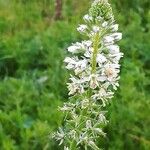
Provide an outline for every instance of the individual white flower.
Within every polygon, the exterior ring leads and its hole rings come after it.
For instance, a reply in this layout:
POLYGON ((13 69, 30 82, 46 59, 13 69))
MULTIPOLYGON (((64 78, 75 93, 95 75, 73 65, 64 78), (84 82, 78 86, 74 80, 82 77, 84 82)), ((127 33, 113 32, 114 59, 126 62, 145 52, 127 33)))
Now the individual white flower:
POLYGON ((84 55, 85 57, 90 58, 92 57, 93 47, 89 47, 85 52, 84 55))
POLYGON ((76 42, 77 43, 73 43, 69 48, 68 46, 68 51, 72 53, 79 53, 83 51, 84 49, 85 51, 85 47, 84 43, 76 42))
POLYGON ((90 58, 91 56, 92 55, 90 51, 86 51, 84 54, 84 55, 86 58, 90 58))
POLYGON ((86 123, 86 128, 88 129, 92 128, 92 124, 91 120, 87 120, 86 123))
POLYGON ((64 150, 70 150, 68 147, 64 146, 64 150))
POLYGON ((98 117, 100 122, 101 122, 105 124, 107 124, 109 122, 106 118, 103 113, 100 113, 98 117))
POLYGON ((107 59, 104 55, 100 54, 98 54, 97 57, 97 63, 101 64, 107 61, 107 59))
POLYGON ((117 77, 119 72, 120 72, 119 67, 120 69, 120 65, 118 64, 106 64, 102 70, 102 75, 105 75, 106 76, 108 81, 114 80, 112 79, 117 77))
POLYGON ((83 99, 81 102, 81 108, 84 109, 88 107, 89 105, 89 99, 83 99))
POLYGON ((66 68, 70 70, 71 69, 75 68, 75 67, 77 60, 76 59, 78 58, 74 58, 66 57, 64 61, 66 64, 67 62, 67 64, 66 68))
POLYGON ((88 144, 92 149, 96 150, 100 150, 97 146, 94 141, 90 140, 89 142, 88 140, 88 144))
POLYGON ((101 128, 95 128, 97 127, 93 128, 94 133, 104 136, 106 135, 106 132, 105 134, 101 128))
POLYGON ((75 62, 74 58, 68 57, 67 56, 64 60, 65 63, 69 63, 70 61, 74 63, 75 62))
POLYGON ((91 89, 95 89, 100 86, 101 82, 104 82, 106 80, 106 76, 104 76, 97 74, 91 74, 89 78, 90 82, 90 87, 91 89))
POLYGON ((104 37, 104 41, 103 39, 104 45, 108 46, 106 45, 110 45, 114 44, 114 41, 118 41, 122 39, 122 33, 114 33, 109 35, 108 35, 104 37))
POLYGON ((95 94, 91 97, 96 100, 101 100, 102 102, 103 107, 105 107, 107 105, 108 101, 108 99, 111 99, 113 97, 114 93, 110 91, 105 90, 107 89, 102 88, 98 91, 99 92, 95 94))
POLYGON ((76 139, 76 131, 75 130, 71 130, 68 134, 70 138, 75 139, 76 139))
POLYGON ((105 21, 102 23, 102 27, 104 28, 107 27, 108 23, 109 22, 105 21))
POLYGON ((70 95, 72 95, 77 92, 82 93, 84 93, 84 89, 82 85, 75 83, 67 83, 68 87, 67 85, 69 91, 71 91, 67 94, 70 95))
POLYGON ((70 111, 70 115, 72 119, 76 122, 75 125, 76 128, 78 124, 77 120, 78 122, 78 115, 74 112, 76 111, 70 111))
POLYGON ((80 80, 75 78, 75 77, 72 76, 70 79, 72 82, 73 83, 67 83, 68 87, 67 85, 69 92, 70 90, 69 95, 71 95, 77 92, 82 93, 84 93, 84 87, 82 85, 80 80))
POLYGON ((118 84, 119 77, 115 78, 108 79, 110 80, 108 81, 111 86, 112 84, 113 89, 116 90, 117 90, 118 86, 119 88, 119 82, 118 84))
POLYGON ((111 45, 107 46, 108 49, 111 54, 114 54, 119 53, 120 50, 118 45, 111 45))
POLYGON ((86 59, 80 60, 76 57, 71 57, 73 58, 67 57, 66 58, 64 61, 66 64, 67 62, 66 68, 70 70, 73 69, 74 70, 76 75, 80 73, 86 69, 88 62, 88 60, 86 59))
POLYGON ((92 41, 88 40, 87 41, 83 41, 82 43, 86 48, 90 48, 92 45, 92 41))
POLYGON ((90 77, 90 88, 93 89, 94 89, 99 86, 98 75, 92 74, 90 77))
POLYGON ((111 26, 110 29, 114 32, 118 31, 118 29, 119 25, 117 24, 115 24, 111 26))
POLYGON ((114 68, 106 67, 104 71, 105 71, 105 75, 107 76, 108 81, 110 81, 115 77, 117 77, 119 70, 117 70, 114 68))
POLYGON ((118 41, 122 39, 122 33, 114 33, 109 36, 115 39, 114 40, 118 41))
POLYGON ((76 104, 69 103, 65 103, 63 107, 59 108, 61 111, 65 112, 66 111, 70 111, 74 109, 75 105, 76 104))
POLYGON ((99 16, 96 18, 99 22, 101 22, 105 19, 103 17, 99 16))
POLYGON ((68 51, 72 53, 77 53, 80 48, 79 46, 73 45, 69 47, 68 46, 68 51))
POLYGON ((81 143, 85 143, 83 142, 88 143, 88 137, 85 131, 83 134, 81 131, 79 138, 79 140, 77 144, 78 145, 81 143))
POLYGON ((76 75, 80 73, 86 69, 88 62, 88 60, 84 59, 79 61, 78 61, 75 66, 75 70, 74 70, 76 75))
POLYGON ((117 64, 117 62, 118 64, 121 58, 122 56, 123 58, 123 53, 118 53, 114 54, 108 54, 108 56, 112 62, 117 64))
POLYGON ((90 84, 90 88, 95 89, 97 87, 99 87, 99 83, 105 81, 106 80, 106 76, 98 74, 91 74, 90 76, 86 77, 85 76, 82 80, 84 84, 84 82, 89 82, 90 84))
POLYGON ((68 50, 68 51, 74 54, 84 52, 85 51, 92 46, 92 41, 89 40, 85 41, 87 40, 80 42, 82 43, 78 42, 74 43, 66 49, 68 50))
POLYGON ((100 27, 98 26, 93 26, 93 32, 96 33, 100 31, 100 27))
POLYGON ((54 133, 53 137, 58 141, 60 141, 59 145, 61 145, 63 143, 65 135, 64 130, 63 132, 62 128, 58 128, 60 129, 55 133, 54 133))
POLYGON ((82 18, 87 22, 88 22, 93 20, 92 16, 91 16, 88 14, 87 14, 82 18))
POLYGON ((80 25, 77 29, 78 32, 83 33, 87 30, 88 26, 87 28, 87 25, 81 24, 83 25, 80 25))
POLYGON ((110 45, 114 44, 114 37, 110 36, 105 36, 103 39, 104 45, 107 45, 105 46, 110 45))

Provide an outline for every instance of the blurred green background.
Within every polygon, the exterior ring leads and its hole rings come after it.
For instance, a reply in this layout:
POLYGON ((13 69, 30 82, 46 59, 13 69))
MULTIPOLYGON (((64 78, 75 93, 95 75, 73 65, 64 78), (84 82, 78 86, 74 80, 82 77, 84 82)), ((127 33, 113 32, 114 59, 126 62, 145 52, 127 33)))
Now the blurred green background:
MULTIPOLYGON (((63 102, 68 100, 66 85, 69 73, 64 67, 63 60, 67 54, 65 49, 73 42, 81 40, 82 36, 75 31, 78 24, 83 22, 82 15, 86 14, 91 2, 90 0, 63 0, 62 11, 62 17, 56 18, 55 0, 0 0, 0 150, 54 150, 61 149, 55 141, 50 140, 49 134, 58 128, 62 121, 62 114, 56 109, 63 104, 63 102)), ((104 143, 104 149, 109 150, 150 150, 150 0, 111 0, 112 5, 116 17, 116 21, 120 24, 120 30, 123 34, 123 39, 120 43, 121 48, 124 53, 124 57, 121 62, 122 64, 120 87, 109 108, 109 113, 108 117, 110 122, 107 128, 105 129, 108 135, 104 143)))

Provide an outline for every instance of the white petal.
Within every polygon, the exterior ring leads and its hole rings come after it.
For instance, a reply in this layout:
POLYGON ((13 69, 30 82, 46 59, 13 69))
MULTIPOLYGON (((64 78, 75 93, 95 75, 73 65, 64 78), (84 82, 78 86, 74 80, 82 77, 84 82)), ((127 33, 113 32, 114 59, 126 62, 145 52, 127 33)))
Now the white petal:
POLYGON ((104 28, 108 25, 108 21, 107 23, 106 21, 102 23, 102 27, 104 27, 104 28))
POLYGON ((121 33, 117 32, 119 33, 114 33, 110 35, 111 37, 118 41, 122 39, 122 33, 121 33))
POLYGON ((119 53, 120 49, 119 51, 119 46, 117 45, 110 45, 106 47, 108 48, 110 53, 113 54, 119 53))
POLYGON ((100 31, 100 27, 97 26, 93 26, 93 30, 95 34, 96 33, 100 31))
POLYGON ((112 31, 114 32, 118 31, 118 29, 119 25, 117 24, 115 24, 111 26, 112 31))
POLYGON ((91 20, 93 19, 91 15, 90 17, 87 13, 83 18, 84 20, 88 22, 91 21, 93 21, 91 20))
POLYGON ((80 25, 77 29, 77 31, 81 32, 81 33, 86 31, 87 27, 88 29, 87 25, 81 24, 83 25, 80 25))
POLYGON ((99 63, 103 63, 107 61, 106 57, 101 54, 98 54, 97 57, 97 62, 99 63))

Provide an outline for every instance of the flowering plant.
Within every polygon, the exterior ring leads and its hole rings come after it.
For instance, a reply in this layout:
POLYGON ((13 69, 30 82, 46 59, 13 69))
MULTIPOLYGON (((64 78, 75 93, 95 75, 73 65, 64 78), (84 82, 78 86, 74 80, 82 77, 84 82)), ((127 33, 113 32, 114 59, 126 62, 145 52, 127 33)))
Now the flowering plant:
POLYGON ((88 14, 83 17, 85 24, 81 24, 77 29, 80 33, 85 35, 88 39, 81 42, 77 42, 72 44, 67 50, 74 55, 71 57, 66 57, 64 61, 68 70, 72 70, 75 72, 70 77, 70 83, 67 84, 68 86, 70 98, 70 102, 65 103, 63 107, 59 109, 65 113, 64 123, 64 127, 59 129, 53 136, 56 140, 60 141, 60 146, 63 142, 64 146, 64 150, 72 150, 83 149, 87 150, 89 148, 96 150, 100 149, 97 144, 97 140, 101 137, 105 137, 106 135, 102 129, 107 125, 108 121, 105 116, 106 112, 106 107, 112 98, 116 89, 117 91, 119 76, 120 69, 119 60, 124 54, 120 52, 119 47, 116 43, 118 41, 122 38, 122 34, 118 32, 118 24, 115 24, 114 16, 110 5, 107 0, 95 0, 92 4, 88 14))

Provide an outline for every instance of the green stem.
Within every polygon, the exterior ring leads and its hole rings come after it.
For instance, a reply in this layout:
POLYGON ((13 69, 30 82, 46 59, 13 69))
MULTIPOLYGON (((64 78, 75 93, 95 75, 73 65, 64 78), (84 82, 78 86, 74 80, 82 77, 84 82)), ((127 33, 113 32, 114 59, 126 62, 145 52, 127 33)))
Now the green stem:
POLYGON ((70 150, 76 150, 76 146, 75 141, 72 141, 70 146, 70 150))
POLYGON ((94 47, 93 54, 91 63, 92 69, 92 73, 93 75, 96 71, 96 67, 97 63, 96 61, 98 50, 99 45, 100 37, 99 33, 97 33, 94 38, 93 43, 93 49, 94 47))

